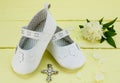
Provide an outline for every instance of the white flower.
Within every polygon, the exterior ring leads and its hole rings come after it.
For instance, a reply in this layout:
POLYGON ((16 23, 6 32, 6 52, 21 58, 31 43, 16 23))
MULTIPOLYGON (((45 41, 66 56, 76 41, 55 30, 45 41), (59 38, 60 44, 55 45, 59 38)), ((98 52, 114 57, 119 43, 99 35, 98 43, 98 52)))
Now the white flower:
POLYGON ((98 41, 101 40, 101 39, 103 35, 102 25, 99 24, 99 22, 89 22, 83 26, 85 27, 81 29, 82 34, 84 38, 92 42, 98 41))
POLYGON ((104 79, 104 75, 103 74, 99 72, 99 73, 96 74, 95 79, 97 82, 103 81, 104 79))
POLYGON ((82 78, 82 74, 83 73, 79 72, 76 74, 77 78, 80 78, 78 79, 82 78))

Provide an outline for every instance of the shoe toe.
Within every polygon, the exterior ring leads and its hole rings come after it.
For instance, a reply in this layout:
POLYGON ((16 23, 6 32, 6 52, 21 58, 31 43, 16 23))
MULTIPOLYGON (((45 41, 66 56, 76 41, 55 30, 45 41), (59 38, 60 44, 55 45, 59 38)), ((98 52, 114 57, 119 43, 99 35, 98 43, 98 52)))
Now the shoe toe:
POLYGON ((28 74, 34 71, 37 66, 35 63, 35 60, 34 62, 29 60, 31 60, 31 58, 27 58, 29 57, 25 58, 21 57, 17 55, 14 55, 12 62, 12 67, 15 72, 19 74, 24 74, 22 75, 27 74, 28 74))
POLYGON ((85 57, 82 55, 76 55, 74 56, 69 56, 65 58, 60 61, 61 66, 63 66, 65 68, 72 70, 79 68, 83 66, 85 62, 85 57))

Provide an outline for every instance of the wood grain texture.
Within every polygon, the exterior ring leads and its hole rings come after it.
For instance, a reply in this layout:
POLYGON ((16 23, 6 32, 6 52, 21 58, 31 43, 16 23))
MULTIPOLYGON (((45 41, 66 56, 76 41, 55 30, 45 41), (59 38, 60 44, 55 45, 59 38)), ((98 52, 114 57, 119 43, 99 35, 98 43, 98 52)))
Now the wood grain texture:
POLYGON ((57 21, 58 20, 83 20, 87 18, 94 20, 96 20, 100 18, 104 17, 108 20, 110 20, 116 17, 120 17, 120 13, 119 6, 120 1, 118 0, 31 0, 33 1, 27 0, 19 0, 21 1, 15 0, 0 0, 0 20, 27 20, 42 8, 44 3, 47 2, 51 3, 51 12, 57 21))

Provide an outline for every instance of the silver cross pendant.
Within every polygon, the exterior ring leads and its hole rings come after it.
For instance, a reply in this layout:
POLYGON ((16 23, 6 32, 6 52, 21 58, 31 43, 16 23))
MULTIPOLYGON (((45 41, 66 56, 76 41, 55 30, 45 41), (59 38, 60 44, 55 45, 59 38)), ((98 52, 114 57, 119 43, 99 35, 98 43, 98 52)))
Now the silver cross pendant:
POLYGON ((52 82, 51 76, 55 74, 58 74, 58 71, 54 71, 53 68, 51 64, 48 64, 47 67, 48 69, 46 70, 42 70, 41 73, 46 74, 47 74, 46 82, 47 81, 49 83, 51 80, 52 82))

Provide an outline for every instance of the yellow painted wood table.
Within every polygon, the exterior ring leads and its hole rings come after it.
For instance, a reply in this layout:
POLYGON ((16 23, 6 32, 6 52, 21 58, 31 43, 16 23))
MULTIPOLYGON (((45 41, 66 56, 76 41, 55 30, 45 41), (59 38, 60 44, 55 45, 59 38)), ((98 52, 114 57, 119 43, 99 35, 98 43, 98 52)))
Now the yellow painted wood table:
POLYGON ((118 0, 0 0, 0 83, 46 83, 45 78, 46 80, 46 76, 40 73, 41 70, 46 68, 46 65, 49 63, 53 65, 54 69, 58 70, 60 74, 52 76, 52 82, 50 83, 120 83, 120 30, 120 9, 119 11, 120 4, 119 6, 120 1, 118 0), (42 7, 45 2, 47 2, 51 3, 51 12, 55 18, 57 22, 58 25, 64 28, 69 30, 71 36, 75 41, 81 48, 86 58, 86 62, 84 66, 81 68, 77 70, 69 71, 61 67, 60 66, 49 53, 46 49, 46 51, 39 66, 36 71, 31 74, 23 76, 22 75, 18 75, 14 72, 12 71, 11 66, 11 60, 15 50, 15 48, 20 38, 20 31, 22 26, 27 25, 27 24, 35 13, 39 11, 42 7), (94 44, 87 41, 82 38, 79 27, 79 24, 84 24, 86 18, 96 21, 102 17, 105 17, 105 22, 109 21, 115 18, 115 17, 119 17, 116 23, 115 24, 115 28, 117 32, 117 34, 114 38, 115 42, 116 42, 117 48, 115 49, 109 45, 105 42, 101 44, 99 43, 94 43, 94 44), (96 57, 100 57, 99 59, 96 57))

